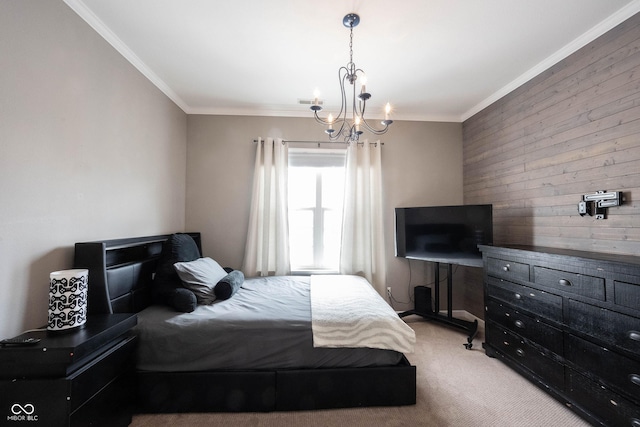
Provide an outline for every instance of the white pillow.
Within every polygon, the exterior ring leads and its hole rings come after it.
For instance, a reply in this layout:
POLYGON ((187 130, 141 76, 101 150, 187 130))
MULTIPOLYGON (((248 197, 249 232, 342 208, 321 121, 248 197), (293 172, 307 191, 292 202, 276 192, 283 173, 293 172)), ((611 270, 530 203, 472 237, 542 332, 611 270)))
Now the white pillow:
POLYGON ((184 287, 190 290, 195 294, 198 304, 210 304, 214 302, 215 296, 213 289, 219 281, 227 275, 227 272, 213 259, 206 257, 188 262, 179 262, 174 264, 174 268, 181 280, 184 287))

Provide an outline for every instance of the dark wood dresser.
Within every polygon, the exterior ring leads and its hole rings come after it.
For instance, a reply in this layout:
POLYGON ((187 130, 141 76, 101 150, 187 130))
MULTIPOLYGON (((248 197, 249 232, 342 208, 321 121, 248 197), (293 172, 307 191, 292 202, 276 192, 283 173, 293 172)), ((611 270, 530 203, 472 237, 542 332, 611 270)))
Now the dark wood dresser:
POLYGON ((513 246, 505 247, 479 246, 483 254, 485 293, 485 348, 487 355, 498 358, 595 425, 640 427, 640 257, 615 255, 539 247, 513 246))

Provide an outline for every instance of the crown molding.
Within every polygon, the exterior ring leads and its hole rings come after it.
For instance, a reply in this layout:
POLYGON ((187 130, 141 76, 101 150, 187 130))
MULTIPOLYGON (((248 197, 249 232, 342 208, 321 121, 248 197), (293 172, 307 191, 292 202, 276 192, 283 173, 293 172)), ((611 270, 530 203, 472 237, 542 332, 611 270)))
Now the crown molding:
POLYGON ((564 59, 639 12, 640 12, 640 0, 635 0, 595 26, 526 72, 464 113, 460 118, 460 121, 464 121, 471 117, 543 72, 564 59))
POLYGON ((156 74, 114 33, 109 28, 106 24, 102 21, 86 6, 82 0, 64 0, 65 3, 128 61, 181 109, 187 113, 189 106, 156 74))

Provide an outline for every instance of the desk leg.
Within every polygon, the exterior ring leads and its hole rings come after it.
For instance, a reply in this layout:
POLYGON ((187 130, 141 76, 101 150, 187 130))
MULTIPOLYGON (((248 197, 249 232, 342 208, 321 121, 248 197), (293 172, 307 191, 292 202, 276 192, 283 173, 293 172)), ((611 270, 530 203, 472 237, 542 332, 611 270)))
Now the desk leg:
POLYGON ((435 262, 434 279, 434 289, 435 293, 434 298, 435 296, 434 305, 434 311, 435 313, 439 313, 440 309, 440 273, 439 275, 440 269, 440 264, 439 262, 435 262))
POLYGON ((452 264, 448 263, 450 264, 447 264, 447 270, 448 274, 447 279, 447 315, 449 319, 453 319, 452 312, 452 277, 453 273, 452 264))

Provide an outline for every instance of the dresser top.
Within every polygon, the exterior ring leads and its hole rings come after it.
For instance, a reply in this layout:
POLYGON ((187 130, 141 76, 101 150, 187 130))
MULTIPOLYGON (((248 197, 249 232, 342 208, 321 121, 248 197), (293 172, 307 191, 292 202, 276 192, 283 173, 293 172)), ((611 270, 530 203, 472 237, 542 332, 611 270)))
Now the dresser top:
POLYGON ((534 254, 547 254, 555 256, 562 256, 575 259, 599 261, 611 263, 633 265, 640 267, 640 256, 582 251, 570 249, 525 245, 503 245, 499 246, 479 245, 479 249, 484 253, 493 253, 518 251, 530 253, 521 256, 534 256, 534 254))

